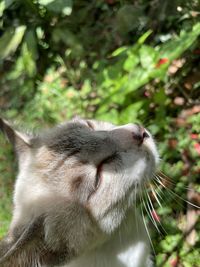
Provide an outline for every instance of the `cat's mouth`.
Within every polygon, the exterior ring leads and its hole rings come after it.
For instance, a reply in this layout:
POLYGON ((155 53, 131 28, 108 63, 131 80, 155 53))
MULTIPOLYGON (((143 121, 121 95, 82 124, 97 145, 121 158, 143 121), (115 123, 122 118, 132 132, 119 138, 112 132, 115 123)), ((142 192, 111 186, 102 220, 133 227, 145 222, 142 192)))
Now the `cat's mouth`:
MULTIPOLYGON (((145 157, 151 170, 150 172, 153 173, 155 170, 159 160, 159 158, 155 145, 151 136, 150 133, 146 132, 146 129, 143 135, 142 140, 138 147, 139 150, 144 151, 145 155, 145 157)), ((110 164, 118 165, 121 161, 120 158, 120 154, 119 156, 117 152, 116 153, 104 159, 97 165, 96 170, 96 175, 94 181, 92 192, 90 193, 88 197, 88 202, 92 196, 99 190, 103 181, 103 174, 105 165, 110 164)), ((121 152, 127 152, 127 150, 125 150, 121 152)))
POLYGON ((89 196, 88 199, 89 200, 92 196, 94 194, 97 192, 102 182, 103 178, 103 169, 105 164, 109 164, 115 161, 118 157, 117 153, 112 154, 114 155, 109 156, 103 160, 99 163, 96 169, 96 175, 94 183, 93 190, 89 196))
MULTIPOLYGON (((92 188, 87 199, 89 201, 97 192, 101 191, 103 185, 102 193, 112 189, 108 189, 118 187, 119 183, 121 189, 124 185, 126 187, 128 183, 132 184, 136 179, 139 176, 143 177, 143 172, 145 172, 145 176, 151 176, 155 169, 158 162, 158 155, 157 150, 152 137, 150 133, 144 128, 142 126, 129 124, 131 125, 116 128, 110 132, 109 137, 111 140, 115 142, 116 146, 112 152, 110 151, 111 154, 96 165, 96 174, 94 178, 92 188), (124 178, 120 181, 110 178, 111 177, 125 177, 130 171, 130 178, 124 179, 124 178)), ((117 189, 113 189, 114 191, 117 189)))
POLYGON ((101 162, 97 168, 96 175, 93 188, 92 192, 90 193, 87 200, 89 201, 92 196, 96 193, 99 188, 102 181, 102 173, 103 165, 101 162))
POLYGON ((102 175, 103 163, 99 163, 101 164, 97 167, 97 170, 95 180, 94 189, 95 187, 94 192, 96 192, 97 191, 101 183, 102 179, 102 175))

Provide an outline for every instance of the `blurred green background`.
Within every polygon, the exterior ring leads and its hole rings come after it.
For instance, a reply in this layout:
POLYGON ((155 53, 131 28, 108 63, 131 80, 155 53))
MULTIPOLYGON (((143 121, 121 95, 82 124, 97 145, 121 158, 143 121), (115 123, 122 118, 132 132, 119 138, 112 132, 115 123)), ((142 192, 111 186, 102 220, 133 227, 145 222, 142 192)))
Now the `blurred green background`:
MULTIPOLYGON (((200 258, 200 234, 199 211, 181 199, 184 199, 200 206, 200 78, 200 0, 131 0, 101 0, 97 1, 71 0, 0 0, 0 115, 21 124, 23 129, 37 130, 71 118, 75 115, 109 121, 118 124, 133 122, 141 123, 153 133, 157 142, 161 159, 160 169, 166 176, 162 175, 161 180, 165 188, 151 184, 160 195, 162 207, 157 204, 153 195, 151 197, 156 211, 151 211, 160 229, 159 234, 153 225, 149 226, 156 255, 157 266, 199 267, 200 258)), ((11 218, 13 185, 17 168, 10 145, 0 135, 0 238, 6 233, 11 218)))

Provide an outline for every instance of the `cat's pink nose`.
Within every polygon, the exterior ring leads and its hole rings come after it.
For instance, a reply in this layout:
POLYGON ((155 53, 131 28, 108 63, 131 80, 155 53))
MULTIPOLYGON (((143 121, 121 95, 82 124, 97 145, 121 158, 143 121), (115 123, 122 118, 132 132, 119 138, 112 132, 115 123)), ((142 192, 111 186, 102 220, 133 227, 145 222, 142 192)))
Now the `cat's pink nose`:
POLYGON ((149 135, 146 131, 144 127, 140 126, 137 126, 137 130, 136 128, 133 132, 132 130, 132 136, 135 142, 136 140, 137 144, 141 145, 143 143, 144 139, 149 137, 149 135))

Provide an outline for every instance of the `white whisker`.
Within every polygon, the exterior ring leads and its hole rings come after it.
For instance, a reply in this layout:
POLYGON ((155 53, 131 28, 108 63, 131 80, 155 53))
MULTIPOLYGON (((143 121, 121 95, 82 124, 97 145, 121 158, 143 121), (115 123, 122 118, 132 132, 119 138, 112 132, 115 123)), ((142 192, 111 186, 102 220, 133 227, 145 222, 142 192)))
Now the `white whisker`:
POLYGON ((160 207, 162 207, 162 205, 157 196, 156 191, 157 190, 153 190, 155 189, 151 186, 153 185, 150 185, 151 191, 153 195, 160 207))
MULTIPOLYGON (((150 197, 148 193, 146 192, 148 199, 147 204, 152 215, 152 211, 153 212, 155 212, 155 209, 152 202, 150 197), (150 207, 148 203, 148 201, 150 203, 150 207)), ((153 214, 152 216, 153 220, 154 220, 156 229, 158 229, 160 234, 162 234, 163 235, 159 228, 158 227, 157 223, 154 217, 153 218, 153 214)), ((165 230, 160 221, 158 221, 159 224, 165 233, 167 234, 166 230, 165 230)))
MULTIPOLYGON (((162 173, 160 171, 161 175, 158 173, 156 174, 157 178, 161 178, 159 179, 163 180, 171 185, 176 186, 178 185, 176 183, 172 181, 173 180, 162 173), (165 177, 167 178, 164 178, 165 177)), ((192 189, 191 188, 187 186, 183 186, 184 189, 194 192, 196 192, 196 190, 192 189)))
POLYGON ((158 183, 164 187, 168 192, 169 193, 170 193, 175 196, 182 200, 188 204, 198 209, 200 209, 200 206, 198 206, 183 198, 176 193, 172 190, 171 189, 166 187, 158 177, 156 176, 155 178, 157 179, 158 183))
MULTIPOLYGON (((145 217, 142 209, 140 206, 141 210, 142 216, 145 228, 147 234, 152 248, 155 258, 156 256, 156 255, 154 247, 149 233, 147 225, 145 221, 145 217)), ((142 202, 141 195, 140 193, 140 199, 142 204, 142 202)))
POLYGON ((155 191, 157 195, 160 199, 161 200, 163 201, 164 199, 165 198, 160 195, 163 194, 164 196, 164 194, 161 189, 159 185, 157 184, 155 180, 152 180, 152 181, 154 184, 156 188, 154 188, 155 191), (160 190, 160 194, 159 192, 160 190))
MULTIPOLYGON (((160 231, 160 229, 159 229, 155 220, 152 214, 152 210, 155 210, 153 209, 155 208, 151 209, 151 207, 149 205, 149 199, 147 199, 146 204, 143 198, 143 203, 147 212, 147 214, 151 214, 149 216, 153 224, 159 233, 162 234, 160 231), (148 210, 146 207, 147 204, 148 210)), ((145 187, 143 185, 143 191, 147 196, 148 194, 145 187)))
MULTIPOLYGON (((156 176, 165 181, 173 185, 177 186, 178 185, 174 182, 173 182, 171 178, 167 176, 163 173, 160 171, 160 175, 158 172, 156 175, 156 176)), ((195 190, 190 188, 191 187, 185 186, 183 186, 183 188, 193 192, 197 192, 195 190)))

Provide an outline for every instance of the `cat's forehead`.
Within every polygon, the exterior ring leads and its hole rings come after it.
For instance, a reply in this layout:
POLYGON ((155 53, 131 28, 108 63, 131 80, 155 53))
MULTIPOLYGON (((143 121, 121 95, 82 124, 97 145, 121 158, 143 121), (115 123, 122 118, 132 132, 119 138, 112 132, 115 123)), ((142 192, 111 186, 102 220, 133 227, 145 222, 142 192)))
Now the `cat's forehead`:
POLYGON ((77 118, 71 121, 63 123, 53 128, 43 132, 36 140, 36 145, 48 147, 48 149, 58 152, 69 152, 74 153, 79 152, 81 148, 85 146, 96 148, 101 140, 107 138, 106 132, 111 130, 114 126, 113 124, 105 122, 93 120, 86 120, 77 118))

